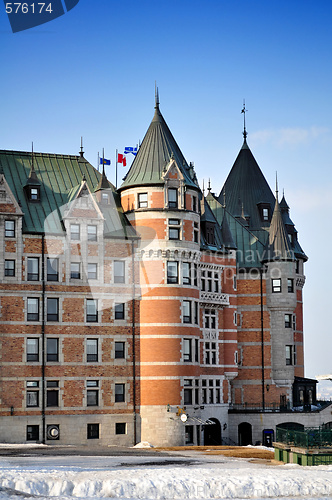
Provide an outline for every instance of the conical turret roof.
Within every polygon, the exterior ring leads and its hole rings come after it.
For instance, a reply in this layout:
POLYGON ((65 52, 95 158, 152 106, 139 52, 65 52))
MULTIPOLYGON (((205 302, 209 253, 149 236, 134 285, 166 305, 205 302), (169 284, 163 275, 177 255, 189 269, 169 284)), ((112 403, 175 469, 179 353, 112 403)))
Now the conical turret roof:
POLYGON ((241 210, 249 216, 249 225, 250 229, 257 230, 269 226, 269 221, 263 221, 259 209, 259 204, 268 204, 272 212, 275 201, 274 196, 245 139, 244 140, 242 147, 237 157, 221 191, 218 199, 222 204, 224 201, 224 192, 227 209, 234 217, 241 217, 241 210))
POLYGON ((291 246, 285 226, 283 220, 279 203, 277 197, 269 231, 269 237, 264 254, 262 261, 263 262, 278 260, 295 260, 294 253, 291 246))
POLYGON ((164 119, 160 111, 158 101, 156 101, 155 111, 154 116, 135 158, 120 188, 120 191, 125 188, 133 186, 160 184, 164 183, 163 177, 164 170, 172 158, 175 160, 184 177, 184 183, 188 186, 199 189, 195 175, 192 167, 189 167, 181 151, 164 119))

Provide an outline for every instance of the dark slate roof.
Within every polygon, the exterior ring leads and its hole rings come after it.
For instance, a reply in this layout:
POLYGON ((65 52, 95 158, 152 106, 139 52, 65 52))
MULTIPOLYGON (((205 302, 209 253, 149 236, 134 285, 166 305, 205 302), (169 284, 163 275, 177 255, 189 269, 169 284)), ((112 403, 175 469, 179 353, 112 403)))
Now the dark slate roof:
POLYGON ((154 116, 135 158, 119 190, 132 186, 163 184, 162 174, 164 173, 164 169, 173 156, 184 177, 184 181, 186 185, 194 188, 199 189, 193 168, 188 165, 182 153, 164 119, 159 109, 159 105, 157 101, 154 116))
MULTIPOLYGON (((0 150, 0 167, 11 190, 19 204, 23 213, 23 233, 40 233, 45 232, 55 234, 63 234, 64 228, 61 215, 66 204, 73 200, 79 191, 83 179, 85 179, 90 191, 94 192, 102 176, 90 163, 80 156, 42 153, 34 153, 34 164, 32 170, 32 156, 31 152, 0 150), (30 202, 24 193, 24 189, 30 176, 32 171, 34 182, 40 182, 40 202, 30 202)), ((119 198, 113 185, 108 182, 108 188, 113 195, 114 202, 111 207, 113 211, 108 209, 108 213, 105 217, 105 235, 119 230, 130 236, 135 234, 122 210, 119 198)), ((107 208, 100 206, 103 213, 107 208)))
POLYGON ((273 214, 269 231, 269 238, 266 246, 266 250, 263 257, 262 262, 265 262, 279 260, 286 261, 291 260, 295 260, 294 253, 291 247, 291 244, 283 221, 278 199, 276 199, 275 208, 273 214))
POLYGON ((241 217, 242 213, 249 216, 249 229, 256 230, 269 226, 269 222, 262 221, 258 207, 258 203, 268 203, 272 212, 275 202, 275 198, 245 139, 242 147, 226 180, 218 199, 222 204, 225 191, 225 197, 227 210, 234 216, 241 217))

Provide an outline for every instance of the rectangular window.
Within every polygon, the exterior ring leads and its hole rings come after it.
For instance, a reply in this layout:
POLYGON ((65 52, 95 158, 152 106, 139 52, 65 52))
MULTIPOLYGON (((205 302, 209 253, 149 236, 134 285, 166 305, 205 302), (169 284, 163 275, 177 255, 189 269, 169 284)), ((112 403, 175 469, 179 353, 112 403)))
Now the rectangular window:
POLYGON ((287 283, 288 289, 288 293, 293 293, 294 291, 294 279, 288 278, 287 283))
POLYGON ((115 402, 125 402, 125 384, 115 384, 115 402))
POLYGON ((264 208, 262 209, 263 221, 268 221, 269 219, 269 212, 268 208, 264 208))
POLYGON ((193 211, 196 212, 197 212, 197 197, 195 196, 193 196, 193 211))
POLYGON ((72 262, 70 266, 70 275, 71 279, 80 279, 80 263, 74 263, 72 262))
POLYGON ((39 339, 37 338, 27 338, 26 348, 27 356, 27 362, 34 362, 39 361, 39 339))
POLYGON ((197 301, 195 301, 194 304, 194 323, 198 325, 199 323, 199 305, 197 301))
POLYGON ((195 362, 199 363, 199 339, 195 339, 195 362))
POLYGON ((26 406, 29 407, 39 407, 39 390, 34 390, 28 389, 26 395, 26 406))
POLYGON ((190 379, 185 379, 184 382, 184 405, 192 405, 193 403, 193 393, 192 380, 190 379))
POLYGON ((5 223, 5 237, 10 237, 14 238, 15 236, 15 221, 13 220, 6 220, 5 223))
POLYGON ((180 223, 180 219, 168 219, 169 229, 169 239, 172 240, 179 240, 180 238, 180 227, 181 229, 180 223))
POLYGON ((47 258, 47 281, 58 281, 59 279, 59 261, 57 258, 53 259, 51 258, 47 258))
POLYGON ((40 198, 40 192, 38 188, 35 188, 31 187, 30 190, 30 200, 33 201, 38 201, 40 198))
POLYGON ((59 361, 59 339, 57 338, 47 338, 47 361, 53 361, 55 362, 59 361))
POLYGON ((193 282, 194 286, 198 287, 198 268, 197 264, 194 264, 193 269, 193 282))
POLYGON ((70 227, 70 234, 71 240, 80 240, 80 225, 78 224, 71 224, 70 227))
POLYGON ((104 205, 108 205, 109 203, 109 197, 108 193, 102 193, 101 198, 102 204, 104 205))
POLYGON ((5 263, 5 276, 15 276, 15 260, 7 260, 6 258, 5 263))
POLYGON ((209 329, 216 329, 216 310, 214 309, 205 309, 204 312, 204 328, 209 329))
POLYGON ((87 339, 86 343, 87 349, 87 362, 98 362, 98 339, 87 339))
POLYGON ((116 341, 115 344, 115 359, 124 359, 125 357, 125 342, 116 341))
POLYGON ((39 425, 27 425, 27 441, 39 441, 39 425))
POLYGON ((191 323, 191 301, 183 301, 183 323, 191 323))
POLYGON ((193 442, 194 430, 194 426, 192 425, 186 425, 185 428, 185 444, 193 444, 194 440, 193 442))
POLYGON ((99 395, 98 384, 99 386, 98 380, 88 380, 87 383, 87 406, 98 406, 99 404, 99 395), (90 388, 94 387, 94 389, 90 388))
POLYGON ((87 424, 87 439, 99 439, 99 424, 95 424, 87 424))
POLYGON ((88 279, 97 279, 97 264, 95 263, 89 263, 88 266, 88 279))
POLYGON ((213 282, 214 288, 214 292, 218 293, 219 291, 219 277, 218 273, 214 273, 214 278, 213 282))
POLYGON ((39 321, 39 298, 27 298, 27 321, 39 321))
POLYGON ((183 284, 187 285, 191 285, 191 264, 188 262, 183 262, 182 267, 182 274, 183 272, 182 278, 183 284))
POLYGON ((28 268, 28 273, 27 277, 28 281, 39 281, 39 258, 31 257, 30 256, 27 260, 28 268))
POLYGON ((87 322, 98 322, 98 311, 97 300, 93 299, 87 299, 86 302, 86 308, 87 318, 87 322))
POLYGON ((55 322, 59 321, 59 299, 57 298, 47 298, 47 321, 55 321, 55 322))
POLYGON ((97 226, 95 225, 88 225, 87 228, 87 233, 88 233, 87 237, 88 241, 97 241, 97 226))
POLYGON ((178 206, 178 190, 175 188, 169 188, 168 191, 168 207, 171 208, 177 208, 178 206))
POLYGON ((147 208, 148 206, 148 194, 146 193, 139 193, 138 196, 138 208, 147 208))
POLYGON ((178 282, 178 262, 172 261, 168 261, 167 264, 167 284, 177 284, 178 282))
POLYGON ((115 426, 115 434, 126 434, 126 423, 116 423, 115 426))
POLYGON ((115 303, 115 319, 124 319, 125 317, 125 304, 123 303, 115 303))
POLYGON ((215 342, 205 342, 205 364, 212 365, 216 365, 217 363, 217 346, 215 342))
POLYGON ((192 362, 192 340, 190 339, 183 339, 183 361, 186 362, 192 362))
POLYGON ((277 279, 272 279, 272 293, 280 293, 282 291, 281 284, 281 279, 279 278, 277 279))
POLYGON ((116 260, 115 262, 114 260, 114 283, 125 283, 125 262, 116 260))
POLYGON ((296 353, 295 346, 291 345, 286 345, 286 365, 294 365, 296 362, 296 353))
POLYGON ((292 326, 292 315, 290 314, 285 314, 285 328, 291 328, 292 326))
POLYGON ((57 381, 47 381, 46 407, 58 407, 59 405, 59 382, 57 381))
POLYGON ((194 242, 197 243, 198 243, 199 239, 199 226, 197 222, 194 222, 194 242))

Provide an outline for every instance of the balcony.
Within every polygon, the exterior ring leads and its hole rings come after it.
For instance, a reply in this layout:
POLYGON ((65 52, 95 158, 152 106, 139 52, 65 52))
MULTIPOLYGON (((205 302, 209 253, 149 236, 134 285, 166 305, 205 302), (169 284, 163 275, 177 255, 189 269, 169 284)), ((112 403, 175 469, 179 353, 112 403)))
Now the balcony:
POLYGON ((216 292, 200 291, 200 302, 201 306, 206 307, 212 307, 210 306, 220 307, 229 306, 229 296, 228 294, 216 292))

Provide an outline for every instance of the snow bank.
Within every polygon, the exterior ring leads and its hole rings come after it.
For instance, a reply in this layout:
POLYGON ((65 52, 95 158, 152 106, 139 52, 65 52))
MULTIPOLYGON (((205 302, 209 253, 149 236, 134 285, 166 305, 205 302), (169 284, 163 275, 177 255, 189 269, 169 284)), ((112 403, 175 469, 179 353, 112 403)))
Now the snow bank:
POLYGON ((134 446, 131 448, 153 448, 154 446, 148 442, 146 441, 142 441, 138 443, 134 446))

